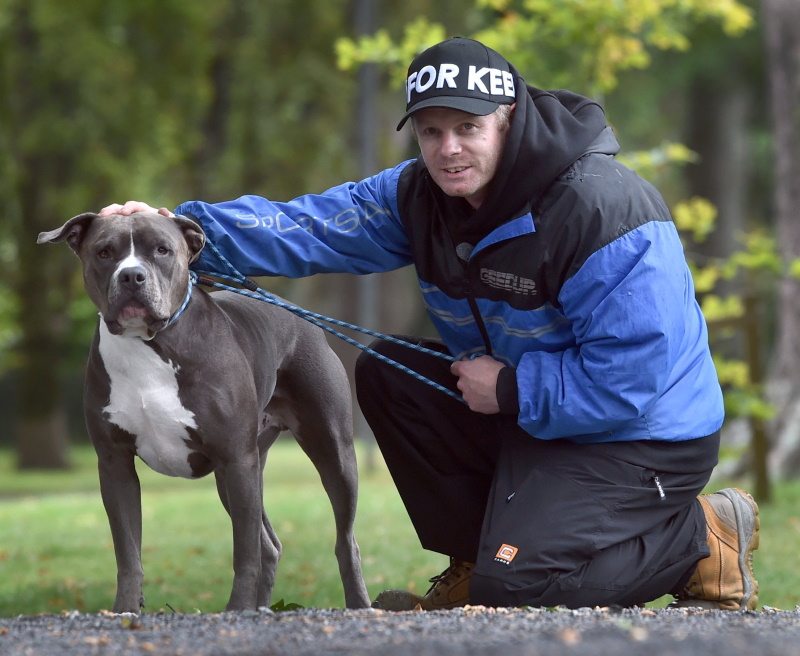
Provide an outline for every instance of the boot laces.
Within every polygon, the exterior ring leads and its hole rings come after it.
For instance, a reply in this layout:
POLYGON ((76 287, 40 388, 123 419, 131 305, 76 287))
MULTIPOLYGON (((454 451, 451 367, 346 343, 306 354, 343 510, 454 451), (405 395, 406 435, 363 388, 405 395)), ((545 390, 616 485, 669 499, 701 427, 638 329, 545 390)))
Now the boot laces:
POLYGON ((451 557, 450 560, 450 565, 441 573, 430 578, 431 585, 426 594, 430 593, 438 584, 447 582, 446 581, 451 577, 456 574, 465 567, 466 564, 451 557))

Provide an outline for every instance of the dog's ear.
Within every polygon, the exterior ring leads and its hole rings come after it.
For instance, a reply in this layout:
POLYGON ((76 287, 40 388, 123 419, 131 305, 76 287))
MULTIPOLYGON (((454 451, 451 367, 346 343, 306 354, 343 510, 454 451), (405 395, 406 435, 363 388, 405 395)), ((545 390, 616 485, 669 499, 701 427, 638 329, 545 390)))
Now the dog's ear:
POLYGON ((95 213, 88 212, 76 216, 70 219, 60 228, 46 232, 42 232, 38 235, 37 244, 48 243, 54 243, 65 241, 76 254, 78 253, 83 240, 88 230, 92 223, 99 215, 95 213))
POLYGON ((182 215, 176 215, 174 218, 178 226, 182 231, 190 252, 190 256, 189 263, 191 264, 197 260, 206 243, 206 237, 201 224, 192 218, 182 215))

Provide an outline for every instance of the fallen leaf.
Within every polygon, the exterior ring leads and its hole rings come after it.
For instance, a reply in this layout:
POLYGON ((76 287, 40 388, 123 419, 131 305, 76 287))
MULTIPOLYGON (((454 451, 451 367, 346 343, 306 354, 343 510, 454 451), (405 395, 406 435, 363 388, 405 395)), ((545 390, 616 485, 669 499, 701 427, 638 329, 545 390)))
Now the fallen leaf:
POLYGON ((559 634, 559 638, 566 644, 570 645, 574 645, 581 642, 581 636, 579 632, 573 629, 566 629, 559 634))

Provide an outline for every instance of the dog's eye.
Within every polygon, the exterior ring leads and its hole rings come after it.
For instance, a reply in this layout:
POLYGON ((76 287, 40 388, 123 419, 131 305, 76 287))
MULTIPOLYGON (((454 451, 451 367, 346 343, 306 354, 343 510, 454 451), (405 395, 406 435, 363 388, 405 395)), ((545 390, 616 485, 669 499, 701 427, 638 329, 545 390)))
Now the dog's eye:
POLYGON ((169 248, 165 246, 161 245, 157 249, 158 254, 163 255, 167 255, 171 252, 169 248))
POLYGON ((100 250, 97 253, 98 258, 103 259, 107 259, 112 256, 109 250, 110 249, 104 248, 100 250))

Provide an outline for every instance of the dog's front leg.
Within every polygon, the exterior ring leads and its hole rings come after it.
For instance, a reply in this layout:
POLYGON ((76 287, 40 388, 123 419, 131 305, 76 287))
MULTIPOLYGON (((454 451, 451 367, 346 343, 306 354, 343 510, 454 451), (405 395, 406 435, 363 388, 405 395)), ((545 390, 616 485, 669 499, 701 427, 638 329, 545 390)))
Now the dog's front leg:
POLYGON ((113 611, 118 613, 129 612, 138 614, 144 605, 143 588, 143 571, 141 560, 142 519, 140 486, 132 455, 115 453, 104 456, 99 454, 98 465, 101 493, 111 530, 117 565, 117 591, 113 611))
POLYGON ((260 470, 257 452, 243 461, 226 464, 222 470, 218 470, 218 487, 221 494, 225 494, 227 498, 227 507, 232 522, 234 579, 230 598, 226 610, 256 610, 258 589, 261 572, 261 553, 260 548, 262 524, 262 487, 260 481, 260 470))

